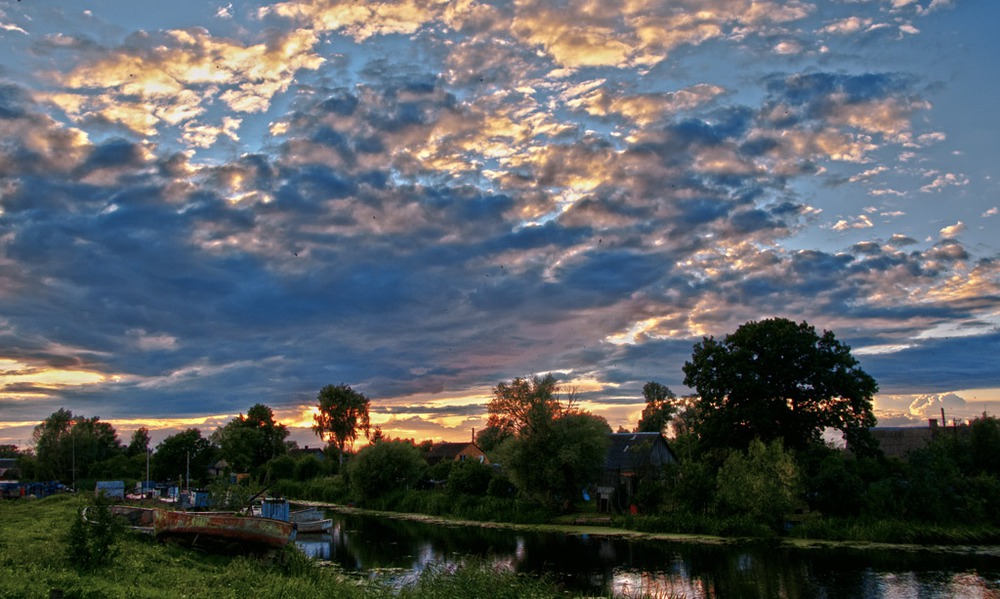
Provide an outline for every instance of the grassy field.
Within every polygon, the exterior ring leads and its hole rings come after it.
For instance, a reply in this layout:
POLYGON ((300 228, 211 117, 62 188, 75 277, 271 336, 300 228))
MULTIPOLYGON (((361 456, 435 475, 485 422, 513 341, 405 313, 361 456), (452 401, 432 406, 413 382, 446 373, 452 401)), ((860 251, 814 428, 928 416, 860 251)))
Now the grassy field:
POLYGON ((207 597, 215 599, 258 597, 318 598, 393 597, 488 597, 497 599, 523 597, 558 597, 558 590, 548 583, 505 572, 495 572, 484 566, 469 566, 457 572, 430 572, 414 585, 396 591, 376 583, 349 577, 333 568, 320 567, 294 549, 266 557, 214 555, 179 546, 160 544, 149 538, 126 533, 120 536, 117 547, 120 552, 109 565, 92 570, 81 569, 67 559, 67 545, 73 521, 86 499, 78 496, 62 495, 39 500, 0 501, 0 598, 47 598, 54 589, 61 590, 63 598, 176 598, 207 597))

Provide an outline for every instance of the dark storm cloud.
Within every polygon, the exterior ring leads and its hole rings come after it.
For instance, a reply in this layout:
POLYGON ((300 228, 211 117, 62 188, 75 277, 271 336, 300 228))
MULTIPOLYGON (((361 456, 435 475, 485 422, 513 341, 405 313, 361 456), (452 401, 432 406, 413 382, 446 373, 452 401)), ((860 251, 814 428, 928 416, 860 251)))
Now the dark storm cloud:
POLYGON ((765 82, 765 87, 777 101, 800 108, 800 112, 789 115, 787 119, 779 119, 774 125, 785 127, 795 124, 796 118, 820 120, 831 115, 831 111, 842 105, 861 104, 888 97, 895 97, 912 91, 915 81, 912 76, 894 73, 874 73, 852 74, 828 73, 810 73, 788 76, 774 76, 765 82))
POLYGON ((985 357, 1000 355, 1000 333, 994 332, 968 337, 964 336, 926 340, 910 348, 891 353, 862 356, 861 362, 866 371, 878 381, 882 390, 894 393, 934 393, 954 391, 954 381, 961 381, 964 388, 1000 388, 1000 371, 983 367, 985 357), (920 364, 920 368, 913 368, 912 364, 920 364))

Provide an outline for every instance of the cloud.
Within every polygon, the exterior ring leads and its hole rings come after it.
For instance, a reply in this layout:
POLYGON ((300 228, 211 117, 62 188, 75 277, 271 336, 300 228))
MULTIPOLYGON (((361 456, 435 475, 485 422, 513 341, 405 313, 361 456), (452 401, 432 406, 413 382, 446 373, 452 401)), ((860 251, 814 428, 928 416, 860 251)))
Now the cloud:
POLYGON ((870 29, 874 21, 870 18, 864 18, 853 16, 828 23, 817 32, 838 35, 849 35, 870 29))
MULTIPOLYGON (((249 15, 228 5, 208 7, 204 26, 138 30, 82 25, 23 43, 27 60, 48 65, 36 79, 8 70, 20 82, 0 82, 0 346, 17 367, 0 400, 5 420, 24 422, 65 405, 127 423, 156 418, 165 428, 224 421, 260 398, 300 425, 321 386, 344 381, 372 396, 380 422, 406 436, 462 437, 479 421, 491 384, 517 376, 553 370, 568 380, 590 380, 587 404, 623 420, 636 416, 643 382, 654 378, 679 389, 692 344, 703 335, 721 335, 765 314, 810 321, 851 341, 886 391, 947 394, 961 380, 1000 386, 994 372, 969 365, 997 348, 990 329, 1000 288, 995 252, 975 227, 943 227, 940 240, 920 243, 930 219, 915 190, 977 189, 981 182, 936 165, 940 141, 924 75, 901 72, 880 44, 891 35, 876 7, 715 0, 694 5, 634 2, 613 6, 589 2, 425 3, 403 0, 371 3, 280 2, 249 15), (85 383, 45 386, 45 371, 95 377, 85 383)), ((927 2, 897 5, 897 28, 927 2)), ((997 212, 977 202, 970 215, 997 212)))
POLYGON ((940 236, 944 239, 948 239, 956 237, 964 231, 966 227, 963 222, 959 221, 956 224, 945 227, 940 230, 940 236))
POLYGON ((838 231, 844 231, 854 229, 862 229, 871 228, 874 226, 870 219, 867 215, 859 215, 850 221, 846 220, 838 220, 832 227, 833 230, 838 231))
POLYGON ((966 407, 966 401, 961 397, 953 393, 947 393, 945 394, 931 394, 919 396, 912 401, 909 407, 909 413, 912 415, 925 417, 929 415, 936 414, 944 407, 946 414, 948 409, 953 408, 961 410, 966 407))
POLYGON ((926 193, 939 192, 948 187, 961 186, 965 186, 969 184, 969 180, 965 175, 952 173, 944 173, 930 172, 927 176, 934 176, 934 181, 921 187, 920 191, 926 193))
MULTIPOLYGON (((149 33, 141 32, 132 35, 125 44, 114 48, 86 51, 76 59, 76 66, 67 72, 52 74, 66 91, 50 94, 48 99, 79 123, 95 120, 122 127, 134 133, 150 137, 165 128, 181 126, 196 127, 212 101, 219 101, 237 113, 255 113, 267 110, 274 95, 288 89, 299 70, 316 70, 325 60, 313 51, 318 39, 308 29, 271 34, 271 38, 252 44, 216 37, 202 27, 149 33)), ((185 139, 206 144, 206 136, 193 136, 189 133, 185 139)))

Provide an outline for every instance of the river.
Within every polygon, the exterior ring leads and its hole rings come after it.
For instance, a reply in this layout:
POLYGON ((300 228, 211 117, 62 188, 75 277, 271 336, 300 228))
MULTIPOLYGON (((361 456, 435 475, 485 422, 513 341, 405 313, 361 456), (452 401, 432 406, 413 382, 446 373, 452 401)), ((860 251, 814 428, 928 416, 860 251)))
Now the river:
POLYGON ((915 551, 838 549, 800 549, 763 544, 729 545, 700 544, 451 525, 373 516, 330 512, 335 524, 329 535, 301 535, 298 544, 312 557, 336 563, 346 571, 364 576, 385 576, 395 583, 405 583, 430 566, 452 567, 475 557, 525 574, 550 576, 572 594, 606 595, 610 592, 631 596, 645 593, 659 597, 710 598, 770 597, 779 598, 991 598, 1000 597, 1000 558, 985 554, 915 551))

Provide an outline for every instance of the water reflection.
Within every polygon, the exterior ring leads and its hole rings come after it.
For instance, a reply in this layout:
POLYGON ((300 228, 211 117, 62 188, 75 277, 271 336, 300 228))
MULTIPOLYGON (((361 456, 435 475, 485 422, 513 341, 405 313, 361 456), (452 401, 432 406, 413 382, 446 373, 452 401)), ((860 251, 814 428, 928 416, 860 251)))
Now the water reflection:
POLYGON ((458 526, 330 513, 335 524, 328 535, 302 535, 297 542, 309 556, 338 564, 344 569, 366 575, 385 575, 402 584, 411 580, 433 564, 449 568, 475 557, 516 572, 551 576, 568 591, 578 594, 606 595, 610 593, 695 598, 764 597, 893 598, 1000 597, 1000 560, 996 557, 864 551, 798 550, 762 545, 732 547, 657 542, 458 526))

